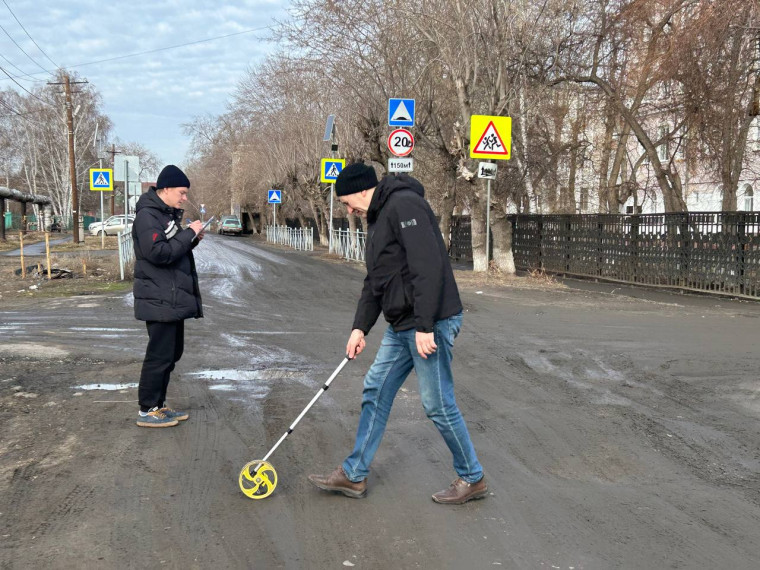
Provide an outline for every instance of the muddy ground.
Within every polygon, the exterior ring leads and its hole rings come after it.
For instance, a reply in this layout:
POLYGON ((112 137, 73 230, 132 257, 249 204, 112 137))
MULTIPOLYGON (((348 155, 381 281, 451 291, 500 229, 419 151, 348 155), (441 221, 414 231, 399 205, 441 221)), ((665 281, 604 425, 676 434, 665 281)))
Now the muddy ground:
POLYGON ((196 249, 207 318, 187 323, 186 351, 169 388, 170 404, 190 411, 191 418, 173 429, 149 430, 135 427, 137 381, 147 336, 143 324, 133 320, 130 296, 117 288, 73 287, 63 296, 23 289, 4 272, 0 281, 0 391, 0 569, 20 568, 478 568, 599 569, 622 568, 757 568, 760 557, 760 501, 758 305, 750 303, 599 285, 520 278, 482 280, 460 273, 466 323, 455 347, 456 394, 489 480, 490 496, 459 507, 436 505, 429 496, 454 479, 450 454, 420 407, 416 378, 410 377, 396 401, 386 435, 374 463, 366 499, 354 500, 317 491, 305 480, 308 473, 332 470, 352 448, 364 376, 383 330, 379 323, 368 339, 368 351, 347 367, 272 458, 280 480, 272 496, 255 502, 238 491, 237 478, 242 465, 265 454, 314 395, 342 357, 363 275, 356 265, 234 237, 211 236, 196 249))

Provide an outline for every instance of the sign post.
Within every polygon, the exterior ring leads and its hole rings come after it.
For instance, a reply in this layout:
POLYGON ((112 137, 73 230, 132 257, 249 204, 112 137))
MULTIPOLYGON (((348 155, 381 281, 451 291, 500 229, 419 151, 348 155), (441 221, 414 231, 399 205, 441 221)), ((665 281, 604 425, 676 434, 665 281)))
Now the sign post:
MULTIPOLYGON (((99 168, 97 169, 90 169, 90 191, 100 191, 101 223, 102 225, 105 221, 104 216, 104 202, 103 191, 113 191, 113 169, 107 169, 99 168)), ((101 249, 105 249, 105 231, 101 231, 101 249)), ((102 164, 102 158, 98 162, 102 164)))
POLYGON ((279 190, 272 189, 268 191, 268 202, 273 205, 273 224, 276 230, 277 225, 276 214, 276 205, 282 203, 282 192, 279 190))
MULTIPOLYGON (((511 117, 495 116, 471 115, 470 147, 470 158, 476 158, 502 160, 509 160, 511 148, 511 117)), ((478 176, 487 180, 487 208, 486 231, 486 273, 489 269, 490 249, 490 204, 491 182, 496 176, 496 165, 480 162, 478 169, 478 176)))

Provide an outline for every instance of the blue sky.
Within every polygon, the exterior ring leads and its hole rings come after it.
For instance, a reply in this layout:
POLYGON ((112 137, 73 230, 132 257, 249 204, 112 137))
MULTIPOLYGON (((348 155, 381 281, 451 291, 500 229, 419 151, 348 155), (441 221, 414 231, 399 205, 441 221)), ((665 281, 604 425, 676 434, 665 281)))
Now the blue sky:
MULTIPOLYGON (((121 3, 96 2, 92 0, 0 0, 0 42, 1 66, 13 75, 32 74, 17 81, 26 88, 38 81, 48 81, 52 76, 41 69, 54 70, 53 62, 77 72, 95 86, 103 99, 104 110, 114 123, 113 135, 125 141, 139 142, 157 154, 164 163, 184 164, 189 140, 182 132, 182 125, 196 116, 223 113, 231 93, 247 68, 253 67, 277 46, 267 41, 271 34, 267 29, 154 53, 88 65, 83 64, 265 27, 285 18, 287 3, 274 0, 236 0, 217 4, 206 0, 133 1, 121 3), (10 9, 29 34, 25 34, 10 9)), ((13 86, 6 78, 0 85, 13 86)))

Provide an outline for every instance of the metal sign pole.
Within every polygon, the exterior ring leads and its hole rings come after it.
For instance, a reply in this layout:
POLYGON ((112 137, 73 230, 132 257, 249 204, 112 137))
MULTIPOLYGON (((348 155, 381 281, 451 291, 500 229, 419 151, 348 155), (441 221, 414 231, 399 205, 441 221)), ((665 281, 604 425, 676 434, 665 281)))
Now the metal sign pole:
MULTIPOLYGON (((105 249, 105 230, 104 225, 105 221, 104 214, 104 198, 103 193, 102 189, 100 192, 101 226, 101 249, 105 249)), ((102 159, 99 159, 99 167, 102 168, 102 159)), ((113 179, 111 174, 111 183, 113 183, 113 179)))
POLYGON ((126 159, 124 163, 125 165, 125 178, 124 201, 125 229, 126 231, 128 216, 128 210, 129 206, 128 202, 129 190, 128 192, 129 176, 129 163, 126 159))
POLYGON ((329 232, 329 253, 333 253, 333 212, 334 190, 335 184, 331 182, 330 201, 330 222, 328 230, 329 232))
POLYGON ((490 177, 487 182, 487 204, 486 227, 486 271, 488 271, 489 267, 490 236, 490 205, 491 183, 490 177))

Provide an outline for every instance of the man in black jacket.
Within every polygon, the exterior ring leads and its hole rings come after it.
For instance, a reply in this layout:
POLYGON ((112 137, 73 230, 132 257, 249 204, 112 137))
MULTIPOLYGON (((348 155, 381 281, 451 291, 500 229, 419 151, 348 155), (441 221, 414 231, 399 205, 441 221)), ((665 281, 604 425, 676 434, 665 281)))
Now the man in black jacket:
POLYGON ((139 411, 137 425, 143 427, 171 427, 188 418, 188 414, 169 408, 166 404, 166 394, 171 372, 182 355, 184 344, 184 319, 203 317, 198 280, 192 250, 203 237, 203 224, 197 220, 184 229, 181 225, 183 210, 182 205, 187 199, 190 183, 186 175, 177 166, 169 165, 160 172, 156 185, 138 199, 132 232, 136 260, 134 274, 134 302, 135 318, 146 322, 149 339, 138 388, 139 411))
POLYGON ((424 189, 417 180, 407 175, 387 176, 378 184, 374 169, 359 162, 346 166, 337 179, 334 191, 350 213, 357 213, 366 217, 368 224, 366 255, 367 273, 346 349, 349 358, 353 358, 365 348, 365 338, 382 311, 389 324, 374 362, 365 377, 361 412, 354 450, 334 472, 327 476, 309 475, 310 481, 321 489, 339 492, 349 497, 360 498, 366 495, 369 466, 379 446, 395 395, 413 368, 418 376, 421 400, 427 416, 434 422, 453 455, 453 466, 459 477, 448 488, 432 495, 437 503, 458 504, 486 496, 487 485, 464 421, 455 401, 451 366, 453 342, 462 325, 462 306, 446 249, 433 212, 424 197, 424 189))

